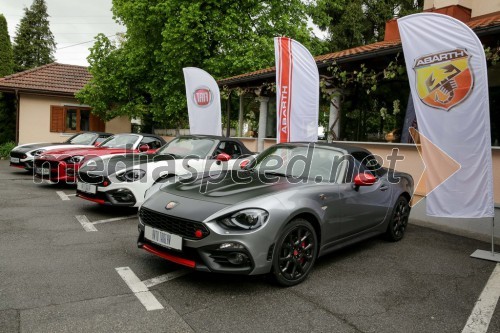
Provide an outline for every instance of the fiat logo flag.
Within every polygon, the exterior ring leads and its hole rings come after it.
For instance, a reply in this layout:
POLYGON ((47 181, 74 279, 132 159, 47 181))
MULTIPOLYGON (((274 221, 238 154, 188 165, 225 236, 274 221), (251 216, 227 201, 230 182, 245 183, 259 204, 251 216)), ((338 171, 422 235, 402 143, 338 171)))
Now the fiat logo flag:
POLYGON ((212 101, 212 94, 210 90, 210 89, 204 87, 202 88, 197 88, 193 94, 193 100, 196 105, 200 107, 206 107, 210 105, 212 101))
POLYGON ((419 13, 398 19, 398 23, 412 96, 420 132, 427 139, 422 142, 423 159, 426 166, 426 183, 428 191, 426 202, 427 215, 441 217, 478 218, 494 216, 493 182, 492 169, 489 101, 486 62, 483 46, 475 33, 463 23, 449 16, 435 13, 419 13), (437 146, 449 157, 459 164, 460 168, 444 181, 439 177, 445 167, 438 157, 433 156, 431 144, 437 146))
POLYGON ((221 136, 222 132, 221 109, 219 88, 214 78, 208 73, 202 69, 191 67, 183 69, 185 81, 189 121, 190 134, 209 135, 221 136))

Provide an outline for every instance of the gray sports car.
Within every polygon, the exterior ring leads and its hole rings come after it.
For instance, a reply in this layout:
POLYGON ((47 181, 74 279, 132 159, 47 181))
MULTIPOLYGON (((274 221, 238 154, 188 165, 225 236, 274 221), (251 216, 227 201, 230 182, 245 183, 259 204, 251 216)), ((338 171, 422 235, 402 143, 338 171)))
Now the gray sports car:
POLYGON ((223 171, 217 174, 201 174, 172 183, 167 183, 148 198, 139 210, 139 247, 170 261, 202 271, 252 275, 272 272, 280 284, 288 286, 298 284, 306 278, 317 258, 339 248, 379 234, 385 234, 390 241, 398 241, 403 238, 410 211, 409 201, 413 192, 413 180, 411 175, 382 167, 379 160, 366 149, 340 144, 285 143, 273 146, 264 151, 242 169, 223 171))

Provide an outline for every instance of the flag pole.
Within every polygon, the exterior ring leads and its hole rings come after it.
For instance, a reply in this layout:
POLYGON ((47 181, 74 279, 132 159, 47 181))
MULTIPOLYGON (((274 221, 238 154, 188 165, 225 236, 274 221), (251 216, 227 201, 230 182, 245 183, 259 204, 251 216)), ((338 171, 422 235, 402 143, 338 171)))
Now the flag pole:
POLYGON ((491 252, 483 250, 476 250, 473 254, 472 252, 471 257, 481 259, 498 262, 500 262, 500 255, 499 253, 495 253, 494 242, 495 217, 493 215, 491 225, 491 252))

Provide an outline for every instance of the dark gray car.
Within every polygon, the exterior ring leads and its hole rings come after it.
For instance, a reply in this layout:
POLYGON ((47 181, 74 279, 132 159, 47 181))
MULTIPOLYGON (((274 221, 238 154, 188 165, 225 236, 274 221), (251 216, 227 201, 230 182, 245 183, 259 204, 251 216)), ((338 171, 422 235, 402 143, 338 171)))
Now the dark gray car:
POLYGON ((167 260, 202 271, 241 274, 262 274, 272 272, 280 284, 295 285, 305 279, 317 258, 341 247, 383 233, 390 241, 399 241, 404 235, 410 210, 409 202, 413 191, 413 178, 408 174, 381 167, 379 161, 368 151, 361 148, 337 144, 286 143, 272 146, 259 155, 242 170, 231 170, 215 174, 198 175, 192 178, 165 185, 145 201, 139 211, 139 233, 138 246, 167 260))

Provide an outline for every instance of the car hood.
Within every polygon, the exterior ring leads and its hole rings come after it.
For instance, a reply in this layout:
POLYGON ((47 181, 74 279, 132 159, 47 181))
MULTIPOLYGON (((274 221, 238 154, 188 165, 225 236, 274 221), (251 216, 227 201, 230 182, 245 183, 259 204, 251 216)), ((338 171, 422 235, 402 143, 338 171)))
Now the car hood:
POLYGON ((155 165, 163 161, 175 160, 171 155, 159 155, 139 153, 128 153, 126 154, 112 154, 108 156, 105 155, 86 161, 79 170, 80 173, 97 173, 102 176, 106 177, 124 169, 128 169, 134 167, 138 167, 145 170, 148 168, 154 168, 155 165))
POLYGON ((222 172, 213 172, 209 176, 206 172, 203 176, 199 175, 197 180, 187 179, 172 184, 168 184, 161 188, 161 192, 165 192, 171 194, 200 201, 205 201, 229 205, 233 205, 260 196, 272 195, 284 191, 294 189, 305 184, 290 181, 284 177, 275 177, 271 180, 261 177, 255 172, 245 172, 239 171, 240 177, 240 181, 232 180, 237 178, 238 171, 226 171, 222 172), (216 179, 220 177, 221 181, 216 179))
POLYGON ((38 149, 44 147, 56 146, 61 145, 65 145, 68 143, 31 143, 27 144, 21 145, 15 147, 13 150, 14 151, 24 153, 28 152, 32 150, 38 149))
POLYGON ((86 156, 86 159, 94 157, 112 154, 131 154, 135 151, 121 148, 113 148, 91 147, 86 148, 60 149, 51 150, 44 154, 40 155, 39 159, 63 160, 71 156, 86 156))

